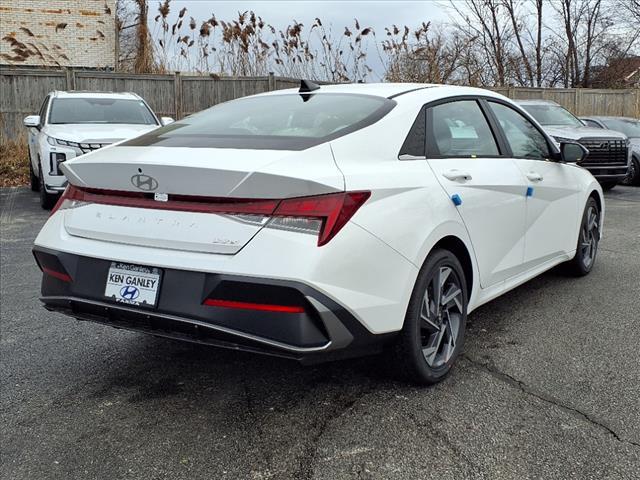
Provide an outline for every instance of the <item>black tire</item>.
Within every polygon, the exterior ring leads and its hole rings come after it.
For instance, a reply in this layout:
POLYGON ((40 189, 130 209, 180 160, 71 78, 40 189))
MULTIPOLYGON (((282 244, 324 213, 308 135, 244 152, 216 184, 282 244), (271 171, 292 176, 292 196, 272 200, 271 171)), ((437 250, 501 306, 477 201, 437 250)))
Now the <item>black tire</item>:
POLYGON ((467 291, 464 272, 460 262, 452 252, 442 249, 437 249, 430 253, 419 273, 410 301, 402 329, 391 351, 394 371, 413 383, 424 385, 430 385, 440 381, 447 376, 463 347, 467 313, 467 291), (444 287, 440 289, 442 302, 433 301, 437 294, 433 292, 437 284, 442 282, 444 287), (451 299, 438 309, 437 304, 443 303, 447 298, 451 299))
POLYGON ((575 276, 583 276, 588 274, 592 269, 596 259, 600 236, 600 210, 596 201, 593 197, 590 197, 585 206, 579 232, 576 253, 573 259, 566 264, 568 272, 575 276))
POLYGON ((604 181, 606 182, 601 182, 600 184, 604 192, 612 189, 616 186, 618 182, 616 181, 604 181))
POLYGON ((55 205, 58 199, 58 194, 51 194, 46 191, 43 177, 41 167, 39 170, 39 181, 40 201, 41 207, 46 210, 51 210, 55 205))
POLYGON ((628 175, 623 182, 625 185, 640 186, 640 158, 633 156, 628 175))
POLYGON ((33 169, 33 165, 32 164, 30 154, 28 159, 29 163, 30 183, 30 187, 31 191, 36 192, 38 192, 40 188, 40 182, 38 177, 35 173, 33 169))

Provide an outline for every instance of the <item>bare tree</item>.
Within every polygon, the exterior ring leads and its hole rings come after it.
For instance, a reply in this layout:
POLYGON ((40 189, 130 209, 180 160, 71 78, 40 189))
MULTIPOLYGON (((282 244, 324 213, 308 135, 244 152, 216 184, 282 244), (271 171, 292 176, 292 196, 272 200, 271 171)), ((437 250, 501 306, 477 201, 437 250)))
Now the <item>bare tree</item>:
POLYGON ((136 50, 135 59, 133 63, 133 69, 135 73, 146 73, 155 71, 156 67, 154 58, 154 54, 148 27, 148 8, 146 0, 134 0, 137 7, 137 15, 136 19, 137 23, 135 29, 135 38, 136 50))
POLYGON ((609 38, 610 31, 614 24, 612 10, 600 0, 560 0, 559 4, 553 3, 559 15, 564 28, 563 34, 557 37, 560 44, 564 44, 566 49, 565 62, 568 74, 565 80, 565 86, 579 86, 586 87, 590 86, 592 69, 595 61, 607 60, 600 55, 607 50, 611 50, 613 39, 609 38))
POLYGON ((523 37, 525 28, 519 8, 522 2, 515 0, 501 0, 506 10, 512 26, 514 35, 520 55, 520 60, 524 66, 528 82, 527 82, 530 86, 534 86, 534 74, 529 57, 528 52, 526 51, 523 37))
POLYGON ((449 32, 439 28, 433 28, 431 24, 423 22, 418 28, 412 31, 406 26, 400 28, 395 25, 385 28, 386 39, 381 42, 382 51, 381 60, 385 69, 385 79, 389 81, 402 82, 456 83, 461 66, 461 59, 466 46, 464 40, 455 32, 449 32))
POLYGON ((509 47, 512 35, 511 22, 502 15, 503 6, 503 0, 465 0, 459 3, 451 0, 451 8, 457 14, 456 25, 458 30, 469 38, 475 38, 479 49, 478 55, 486 56, 487 61, 486 66, 489 71, 493 84, 503 86, 507 84, 508 74, 508 66, 510 62, 510 56, 509 47))

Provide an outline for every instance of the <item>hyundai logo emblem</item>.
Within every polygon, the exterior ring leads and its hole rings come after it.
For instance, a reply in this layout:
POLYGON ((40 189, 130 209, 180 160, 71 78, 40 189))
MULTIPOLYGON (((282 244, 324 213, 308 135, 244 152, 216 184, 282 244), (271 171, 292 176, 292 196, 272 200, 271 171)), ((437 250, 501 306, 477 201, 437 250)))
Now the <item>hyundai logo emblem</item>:
POLYGON ((130 300, 134 300, 138 297, 140 292, 139 291, 137 287, 129 285, 130 286, 125 286, 121 288, 120 292, 120 296, 125 299, 130 300))
POLYGON ((148 191, 152 191, 158 188, 158 183, 156 179, 150 176, 142 174, 137 174, 131 177, 131 183, 136 187, 142 190, 148 191))

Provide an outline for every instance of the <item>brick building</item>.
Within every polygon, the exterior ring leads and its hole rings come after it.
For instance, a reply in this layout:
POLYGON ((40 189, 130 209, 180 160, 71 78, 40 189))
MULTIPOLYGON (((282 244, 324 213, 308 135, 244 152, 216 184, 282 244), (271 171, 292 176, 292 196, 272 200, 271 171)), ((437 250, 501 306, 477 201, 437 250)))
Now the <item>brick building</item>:
POLYGON ((113 68, 116 63, 117 52, 116 37, 116 0, 0 0, 0 64, 59 67, 64 66, 98 68, 113 68))

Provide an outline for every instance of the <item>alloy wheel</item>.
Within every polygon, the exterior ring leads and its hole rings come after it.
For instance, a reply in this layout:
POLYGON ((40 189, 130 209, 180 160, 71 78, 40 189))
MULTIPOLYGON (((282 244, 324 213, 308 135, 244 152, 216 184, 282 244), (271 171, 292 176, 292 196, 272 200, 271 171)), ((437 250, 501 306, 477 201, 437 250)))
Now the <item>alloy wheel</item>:
POLYGON ((636 171, 637 167, 635 159, 632 159, 627 175, 621 183, 624 185, 634 185, 634 183, 639 172, 636 171))
POLYGON ((582 261, 585 267, 589 268, 592 264, 594 262, 597 250, 599 237, 599 216, 597 208, 591 204, 587 211, 586 217, 581 230, 581 235, 580 244, 582 261))
POLYGON ((428 281, 426 291, 423 298, 420 314, 421 320, 420 328, 422 353, 429 367, 436 368, 445 365, 451 358, 454 353, 463 316, 463 292, 460 280, 455 272, 451 267, 444 265, 437 269, 428 281))

